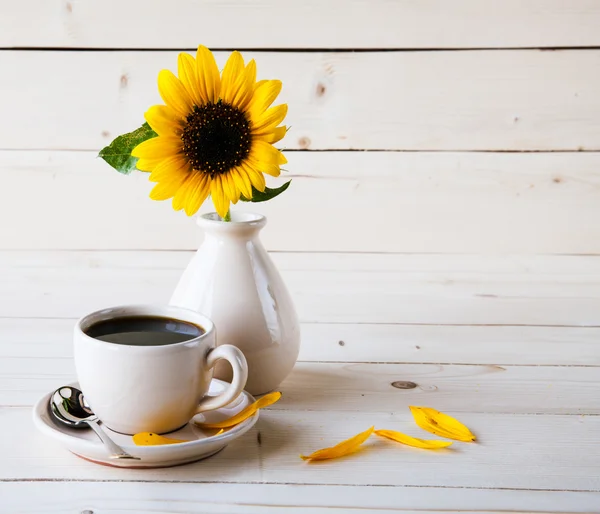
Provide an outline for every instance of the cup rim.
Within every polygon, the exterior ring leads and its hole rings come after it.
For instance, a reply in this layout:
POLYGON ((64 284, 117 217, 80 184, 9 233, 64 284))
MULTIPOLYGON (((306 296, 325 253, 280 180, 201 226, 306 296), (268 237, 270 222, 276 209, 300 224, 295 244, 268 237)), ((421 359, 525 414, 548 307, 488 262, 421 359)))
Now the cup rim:
POLYGON ((191 309, 170 305, 142 304, 128 304, 100 309, 87 314, 78 319, 74 328, 85 340, 105 345, 126 349, 137 349, 141 351, 160 351, 166 348, 174 348, 191 344, 201 341, 209 336, 215 330, 214 323, 207 317, 191 309), (132 316, 165 317, 197 325, 205 331, 198 336, 178 343, 148 346, 138 345, 130 345, 105 341, 90 336, 84 331, 94 324, 105 320, 132 316))

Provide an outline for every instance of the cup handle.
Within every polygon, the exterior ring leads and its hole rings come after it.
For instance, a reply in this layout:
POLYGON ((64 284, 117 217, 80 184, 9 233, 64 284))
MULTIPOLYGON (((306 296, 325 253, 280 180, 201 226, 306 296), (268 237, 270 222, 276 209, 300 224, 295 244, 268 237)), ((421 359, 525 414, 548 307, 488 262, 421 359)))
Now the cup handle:
POLYGON ((247 361, 242 352, 236 347, 232 345, 224 344, 210 350, 207 356, 207 367, 212 368, 216 365, 218 361, 223 359, 228 361, 231 365, 233 369, 233 378, 231 383, 224 392, 216 396, 205 396, 198 405, 196 413, 218 409, 230 403, 240 395, 246 384, 248 373, 247 361))

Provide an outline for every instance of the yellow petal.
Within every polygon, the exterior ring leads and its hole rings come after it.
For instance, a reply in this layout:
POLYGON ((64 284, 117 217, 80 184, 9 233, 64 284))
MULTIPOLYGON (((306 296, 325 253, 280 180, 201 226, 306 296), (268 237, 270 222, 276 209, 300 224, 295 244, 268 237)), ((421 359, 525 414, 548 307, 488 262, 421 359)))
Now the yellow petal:
POLYGON ((204 174, 198 174, 195 180, 192 184, 187 186, 191 189, 187 197, 185 205, 185 211, 188 216, 191 216, 197 212, 210 193, 210 179, 208 175, 204 174))
POLYGON ((163 159, 179 153, 182 147, 182 142, 180 138, 174 137, 158 136, 144 141, 138 145, 132 150, 131 155, 143 159, 163 159))
POLYGON ((254 92, 254 87, 256 79, 256 64, 254 60, 251 60, 244 71, 237 79, 230 94, 232 105, 243 111, 245 110, 254 92))
POLYGON ((287 114, 288 108, 287 104, 283 104, 269 108, 265 113, 253 120, 252 131, 253 134, 259 135, 266 132, 271 132, 278 125, 282 122, 287 114))
POLYGON ((242 165, 238 167, 232 172, 232 176, 238 189, 239 189, 242 195, 248 200, 252 198, 252 189, 250 180, 242 165))
POLYGON ((273 103, 281 91, 282 87, 282 82, 278 80, 269 80, 267 81, 262 81, 256 85, 252 99, 248 107, 248 110, 252 119, 258 119, 273 103))
POLYGON ((193 101, 182 83, 170 70, 163 70, 159 73, 158 80, 158 84, 159 92, 164 102, 181 116, 185 117, 192 111, 193 101))
POLYGON ((272 131, 257 135, 252 136, 257 139, 268 143, 273 144, 279 141, 284 138, 287 132, 287 126, 281 126, 273 129, 272 131))
POLYGON ((199 45, 197 52, 196 62, 199 86, 201 91, 207 102, 216 103, 220 95, 221 81, 219 71, 214 56, 206 46, 199 45))
POLYGON ((453 444, 453 442, 436 440, 425 440, 412 437, 397 431, 387 430, 376 430, 375 434, 409 446, 425 449, 438 449, 447 447, 453 444))
POLYGON ((170 438, 165 437, 160 435, 148 432, 144 432, 133 435, 133 442, 138 446, 149 446, 171 444, 175 444, 188 442, 190 441, 170 438))
POLYGON ((231 103, 235 92, 234 86, 239 76, 245 70, 243 58, 238 51, 234 51, 228 59, 224 68, 221 80, 221 88, 220 97, 227 103, 231 103))
POLYGON ((138 170, 146 172, 150 172, 159 164, 166 158, 161 157, 159 158, 141 158, 137 161, 136 166, 138 170))
POLYGON ((161 201, 166 200, 173 197, 177 193, 184 182, 186 177, 180 177, 170 180, 166 180, 158 183, 152 190, 149 195, 152 200, 161 201))
POLYGON ((352 437, 332 447, 318 450, 307 456, 301 455, 300 457, 304 460, 314 461, 332 459, 351 454, 358 450, 360 446, 367 440, 374 431, 374 427, 372 427, 367 430, 352 437))
POLYGON ((211 195, 215 209, 221 218, 224 218, 229 210, 230 199, 225 195, 220 175, 211 180, 211 195))
POLYGON ((240 197, 240 191, 235 182, 233 178, 232 172, 229 172, 222 175, 222 181, 225 192, 228 197, 234 204, 238 202, 240 197))
POLYGON ((184 52, 179 54, 178 59, 178 72, 179 78, 187 91, 191 99, 193 104, 200 106, 206 103, 205 95, 201 89, 199 83, 196 62, 194 58, 187 53, 184 52))
POLYGON ((247 407, 234 416, 226 420, 216 423, 196 423, 199 427, 206 428, 226 428, 234 426, 242 422, 256 413, 256 411, 276 403, 282 396, 280 392, 273 392, 264 396, 247 407))
POLYGON ((192 187, 189 186, 195 182, 195 176, 193 171, 188 177, 181 185, 178 191, 173 197, 172 205, 174 210, 178 211, 184 208, 186 204, 188 197, 192 191, 192 187))
POLYGON ((180 135, 182 130, 180 120, 182 119, 170 108, 163 105, 156 105, 149 108, 144 115, 145 118, 153 130, 161 136, 167 136, 180 135))
POLYGON ((163 180, 172 180, 178 177, 182 176, 182 178, 186 178, 190 171, 190 167, 186 157, 181 155, 175 155, 163 160, 159 164, 154 167, 148 180, 155 182, 159 182, 163 180))
POLYGON ((266 185, 265 179, 263 174, 259 171, 251 166, 246 166, 245 169, 249 177, 253 187, 259 191, 264 192, 266 185))
POLYGON ((276 177, 280 176, 280 168, 279 164, 268 163, 257 161, 251 157, 247 157, 247 165, 259 170, 263 173, 276 177))
POLYGON ((278 150, 270 144, 260 140, 253 140, 249 157, 261 163, 279 165, 287 163, 287 160, 281 151, 278 150))
POLYGON ((476 438, 467 427, 454 418, 431 408, 423 407, 409 406, 416 423, 419 427, 436 435, 447 438, 467 442, 474 441, 476 438))

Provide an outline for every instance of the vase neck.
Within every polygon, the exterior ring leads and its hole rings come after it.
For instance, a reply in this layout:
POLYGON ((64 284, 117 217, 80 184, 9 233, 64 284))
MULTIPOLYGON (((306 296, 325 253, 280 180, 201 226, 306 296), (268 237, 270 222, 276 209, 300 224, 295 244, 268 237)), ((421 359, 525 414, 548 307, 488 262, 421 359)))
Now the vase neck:
POLYGON ((197 218, 198 225, 204 230, 205 234, 218 238, 249 239, 255 237, 266 224, 266 218, 262 215, 253 213, 237 212, 231 213, 231 221, 227 222, 222 220, 217 213, 211 213, 202 215, 197 218))

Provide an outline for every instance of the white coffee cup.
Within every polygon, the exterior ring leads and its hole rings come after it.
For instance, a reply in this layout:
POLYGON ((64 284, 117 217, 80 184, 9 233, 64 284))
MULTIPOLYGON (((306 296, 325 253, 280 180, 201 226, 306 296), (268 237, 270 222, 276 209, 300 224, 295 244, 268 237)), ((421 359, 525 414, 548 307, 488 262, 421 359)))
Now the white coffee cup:
POLYGON ((103 423, 113 430, 125 434, 133 434, 141 432, 166 433, 184 426, 197 413, 217 409, 230 403, 240 395, 246 383, 248 371, 245 357, 239 349, 231 345, 216 346, 216 334, 214 325, 209 319, 193 311, 172 306, 146 306, 137 305, 109 308, 86 315, 77 322, 74 332, 74 355, 78 380, 87 402, 103 423), (189 323, 201 327, 204 331, 199 337, 172 344, 145 346, 143 341, 137 345, 118 344, 90 337, 85 331, 100 321, 141 316, 167 318, 189 323), (206 395, 213 375, 213 368, 219 360, 227 360, 233 368, 233 379, 231 385, 222 393, 215 397, 206 395))

